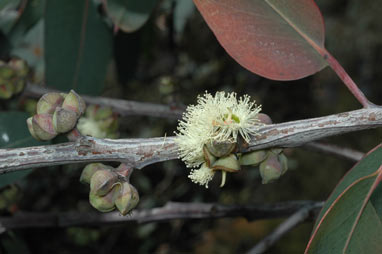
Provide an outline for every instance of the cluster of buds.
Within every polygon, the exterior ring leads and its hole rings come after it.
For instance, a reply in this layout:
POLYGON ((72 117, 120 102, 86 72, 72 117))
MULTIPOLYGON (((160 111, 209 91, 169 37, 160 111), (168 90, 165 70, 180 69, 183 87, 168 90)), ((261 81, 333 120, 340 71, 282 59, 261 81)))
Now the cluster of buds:
POLYGON ((130 184, 129 180, 132 169, 127 169, 124 164, 116 168, 99 163, 93 163, 86 166, 81 175, 80 182, 90 184, 90 188, 89 199, 90 203, 93 207, 101 212, 109 212, 117 208, 122 215, 125 215, 135 208, 139 201, 139 196, 138 192, 134 186, 130 184))
POLYGON ((41 97, 37 104, 36 110, 37 114, 27 119, 28 128, 32 136, 38 140, 51 140, 59 134, 62 133, 67 133, 75 127, 79 118, 85 112, 85 101, 77 94, 72 90, 67 94, 53 92, 45 94, 41 97))
POLYGON ((110 107, 102 107, 98 105, 91 105, 87 107, 84 117, 83 115, 80 119, 77 125, 77 129, 81 132, 82 135, 86 135, 98 138, 118 138, 118 118, 116 113, 114 113, 110 107))
POLYGON ((0 98, 4 99, 8 99, 14 95, 20 93, 23 89, 26 83, 26 79, 29 71, 29 67, 25 61, 20 59, 12 59, 7 63, 0 61, 0 98))
POLYGON ((263 185, 274 181, 281 177, 286 172, 288 168, 287 157, 283 154, 282 149, 277 148, 266 151, 263 150, 246 153, 239 155, 240 165, 247 166, 259 166, 260 175, 261 175, 263 185))

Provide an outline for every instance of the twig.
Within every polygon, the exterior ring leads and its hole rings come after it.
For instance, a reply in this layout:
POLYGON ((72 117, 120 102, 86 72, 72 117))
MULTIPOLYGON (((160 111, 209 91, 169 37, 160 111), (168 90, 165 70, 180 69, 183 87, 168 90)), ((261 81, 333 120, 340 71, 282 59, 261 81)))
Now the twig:
POLYGON ((306 201, 290 201, 281 203, 269 204, 239 205, 223 205, 211 203, 187 203, 169 202, 164 207, 149 209, 135 209, 130 215, 122 216, 117 212, 105 213, 88 212, 88 213, 71 212, 59 213, 29 213, 20 212, 12 216, 0 217, 0 230, 6 230, 20 228, 33 228, 83 226, 88 226, 119 225, 131 222, 144 223, 170 221, 176 219, 213 219, 227 217, 244 217, 250 221, 255 220, 287 217, 304 207, 314 207, 318 211, 322 206, 324 202, 306 201))
MULTIPOLYGON (((25 169, 47 166, 83 162, 106 161, 118 161, 124 163, 128 166, 134 168, 141 168, 147 165, 162 161, 169 160, 177 158, 177 149, 174 137, 160 138, 134 139, 121 139, 117 140, 105 139, 100 139, 89 137, 83 137, 75 142, 62 144, 20 148, 0 149, 0 174, 25 169)), ((264 126, 258 131, 259 135, 255 136, 247 146, 241 148, 242 152, 269 148, 274 147, 294 147, 326 137, 362 130, 374 128, 382 126, 382 107, 369 108, 316 118, 269 125, 264 126)))
MULTIPOLYGON (((94 104, 102 106, 111 107, 114 112, 118 113, 122 116, 141 115, 146 116, 166 118, 175 119, 179 119, 184 111, 184 106, 166 105, 161 104, 145 103, 133 101, 124 100, 112 98, 100 97, 96 97, 84 95, 80 96, 89 104, 94 104)), ((25 88, 24 94, 35 98, 40 98, 44 94, 50 92, 59 92, 55 90, 35 85, 29 84, 25 88)))
POLYGON ((347 159, 356 162, 362 159, 365 154, 359 151, 347 148, 341 147, 336 145, 320 143, 316 142, 312 142, 304 145, 303 147, 307 148, 311 150, 320 152, 324 153, 338 156, 338 157, 347 159))
POLYGON ((250 254, 259 254, 264 253, 271 247, 284 235, 301 223, 305 221, 312 216, 311 215, 312 211, 316 210, 322 207, 323 202, 317 202, 319 203, 312 204, 300 209, 282 223, 269 235, 262 240, 247 253, 250 254))

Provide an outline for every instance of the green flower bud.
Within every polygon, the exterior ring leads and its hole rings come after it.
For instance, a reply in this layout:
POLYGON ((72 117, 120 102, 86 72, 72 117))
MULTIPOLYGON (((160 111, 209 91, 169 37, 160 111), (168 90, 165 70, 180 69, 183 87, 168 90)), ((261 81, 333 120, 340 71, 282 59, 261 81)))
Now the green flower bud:
POLYGON ((267 158, 267 153, 263 150, 259 150, 261 151, 257 151, 245 153, 240 156, 240 164, 244 166, 253 165, 251 166, 256 166, 258 165, 267 158))
POLYGON ((33 135, 31 131, 32 136, 36 137, 40 140, 50 140, 54 138, 57 134, 53 126, 53 121, 52 123, 53 118, 51 114, 38 114, 34 116, 33 117, 32 119, 33 135))
POLYGON ((284 156, 278 155, 273 155, 268 157, 265 161, 260 164, 260 174, 262 178, 262 183, 265 184, 269 183, 276 180, 282 175, 285 173, 287 169, 286 164, 286 157, 284 156), (282 163, 280 160, 280 156, 281 156, 282 163))
POLYGON ((113 187, 113 189, 103 196, 99 196, 94 193, 95 192, 90 191, 89 196, 89 201, 92 206, 96 209, 101 212, 109 212, 115 209, 115 203, 117 196, 121 193, 120 188, 121 190, 120 184, 118 184, 113 187))
POLYGON ((216 157, 223 157, 229 155, 236 147, 236 143, 228 142, 218 142, 212 141, 214 142, 208 142, 206 145, 210 153, 216 157))
POLYGON ((236 171, 240 170, 240 164, 238 159, 235 154, 229 154, 228 156, 219 158, 213 165, 212 168, 212 170, 217 171, 215 170, 220 170, 228 172, 238 172, 236 171))
POLYGON ((15 70, 9 66, 7 65, 1 65, 0 68, 0 78, 3 80, 9 80, 13 77, 15 76, 15 70))
POLYGON ((72 90, 71 90, 66 96, 62 105, 63 108, 69 110, 76 112, 78 115, 79 116, 84 113, 86 106, 85 102, 84 101, 77 93, 72 90))
POLYGON ((53 125, 55 129, 58 133, 65 133, 69 131, 74 128, 77 122, 78 118, 78 116, 76 112, 59 107, 57 107, 53 115, 53 125))
POLYGON ((81 183, 85 183, 90 184, 91 178, 96 171, 103 169, 108 166, 101 163, 93 163, 86 165, 86 166, 83 170, 80 177, 80 181, 81 183))
POLYGON ((110 170, 111 167, 107 168, 109 169, 104 169, 96 171, 93 175, 90 180, 90 191, 94 193, 95 195, 100 196, 105 196, 114 186, 118 180, 118 175, 114 172, 110 170))
POLYGON ((125 215, 130 211, 136 207, 139 201, 139 194, 135 187, 133 186, 128 182, 124 182, 122 185, 122 189, 120 193, 115 201, 115 204, 117 208, 122 215, 125 215))
POLYGON ((60 93, 52 92, 53 93, 48 93, 43 95, 39 100, 37 104, 37 114, 53 114, 57 106, 59 106, 63 103, 64 99, 64 98, 60 93))

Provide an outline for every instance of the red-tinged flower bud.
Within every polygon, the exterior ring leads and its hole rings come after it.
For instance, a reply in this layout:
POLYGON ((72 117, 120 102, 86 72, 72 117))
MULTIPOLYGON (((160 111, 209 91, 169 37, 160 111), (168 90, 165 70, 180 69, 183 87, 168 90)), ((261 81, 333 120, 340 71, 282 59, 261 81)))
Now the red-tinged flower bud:
POLYGON ((57 106, 59 106, 63 103, 64 99, 64 98, 60 93, 52 92, 50 93, 44 94, 39 100, 37 104, 37 114, 53 114, 57 106))
POLYGON ((76 112, 78 115, 79 116, 83 114, 85 110, 86 106, 85 102, 84 101, 77 93, 72 90, 66 95, 66 96, 62 105, 63 108, 69 110, 76 112))
POLYGON ((265 184, 269 183, 278 179, 282 175, 286 172, 287 168, 286 163, 286 158, 287 157, 283 156, 280 158, 281 155, 270 155, 265 161, 260 164, 260 174, 262 178, 262 183, 265 184), (281 159, 282 161, 279 160, 281 159))
POLYGON ((34 135, 31 132, 32 136, 36 136, 39 140, 50 140, 54 138, 57 134, 53 126, 53 116, 50 114, 38 114, 32 117, 32 124, 34 135))
POLYGON ((272 124, 272 120, 268 115, 263 113, 259 113, 257 116, 257 117, 261 123, 266 124, 272 124))

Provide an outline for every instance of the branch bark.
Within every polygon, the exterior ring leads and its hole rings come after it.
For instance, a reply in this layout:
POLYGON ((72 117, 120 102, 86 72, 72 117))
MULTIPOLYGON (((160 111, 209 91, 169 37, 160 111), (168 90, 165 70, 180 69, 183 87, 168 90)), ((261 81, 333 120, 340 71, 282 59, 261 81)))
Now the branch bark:
POLYGON ((317 212, 323 206, 324 202, 308 201, 291 201, 282 203, 268 204, 240 205, 223 205, 211 203, 188 203, 168 202, 164 207, 149 209, 135 209, 129 216, 121 216, 118 212, 104 213, 97 213, 93 212, 85 213, 74 212, 56 213, 26 213, 22 212, 18 213, 13 216, 0 217, 0 233, 10 229, 23 228, 59 227, 82 226, 98 226, 128 223, 132 222, 141 223, 159 222, 168 221, 176 219, 213 219, 227 217, 244 217, 250 221, 264 219, 280 218, 287 217, 305 207, 315 207, 317 212))
MULTIPOLYGON (((106 161, 119 161, 125 163, 130 167, 137 168, 142 168, 147 165, 162 161, 169 160, 177 158, 177 149, 174 137, 160 138, 134 139, 121 139, 117 140, 105 139, 100 139, 89 137, 84 137, 74 142, 52 145, 21 148, 0 149, 0 174, 19 170, 53 165, 57 165, 83 162, 106 161)), ((267 125, 263 127, 258 131, 259 135, 255 136, 247 146, 240 148, 242 152, 271 148, 272 147, 295 147, 316 140, 323 138, 366 129, 376 128, 382 126, 382 107, 377 107, 373 108, 368 108, 337 114, 322 117, 289 122, 267 125)))

